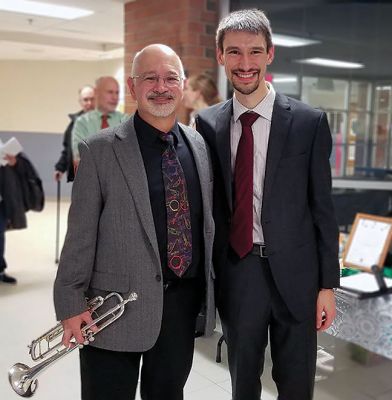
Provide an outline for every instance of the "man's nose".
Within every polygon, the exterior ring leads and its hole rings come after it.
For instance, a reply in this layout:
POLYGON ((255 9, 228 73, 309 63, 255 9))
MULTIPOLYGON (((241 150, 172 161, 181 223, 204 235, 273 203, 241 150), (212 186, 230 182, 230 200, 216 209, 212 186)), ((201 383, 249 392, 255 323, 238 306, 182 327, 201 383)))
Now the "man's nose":
POLYGON ((160 92, 168 90, 167 89, 166 82, 164 78, 159 76, 158 76, 155 83, 155 90, 159 90, 160 92))
POLYGON ((251 63, 251 61, 249 55, 246 54, 242 55, 242 56, 240 60, 240 67, 246 71, 250 69, 251 63))

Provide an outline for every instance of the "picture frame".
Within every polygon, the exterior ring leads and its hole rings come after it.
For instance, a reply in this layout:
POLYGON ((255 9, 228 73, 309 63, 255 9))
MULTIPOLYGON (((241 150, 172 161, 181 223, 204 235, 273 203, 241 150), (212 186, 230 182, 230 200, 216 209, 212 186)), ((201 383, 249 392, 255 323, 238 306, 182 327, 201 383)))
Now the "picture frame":
POLYGON ((356 268, 364 271, 371 272, 371 266, 376 265, 382 267, 389 249, 392 238, 392 218, 362 213, 357 213, 343 255, 343 265, 346 267, 356 268))

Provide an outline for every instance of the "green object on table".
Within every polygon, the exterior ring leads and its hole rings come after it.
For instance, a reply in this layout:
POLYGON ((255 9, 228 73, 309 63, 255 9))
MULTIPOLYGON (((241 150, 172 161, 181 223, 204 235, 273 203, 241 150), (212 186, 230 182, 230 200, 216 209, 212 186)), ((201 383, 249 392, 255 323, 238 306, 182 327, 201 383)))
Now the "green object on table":
MULTIPOLYGON (((341 277, 345 277, 357 274, 362 272, 361 270, 357 269, 344 267, 344 268, 341 269, 341 277)), ((392 278, 392 267, 390 266, 385 266, 383 269, 383 273, 384 277, 392 278)))
POLYGON ((361 271, 357 269, 349 268, 345 267, 341 269, 341 277, 344 277, 354 275, 360 273, 361 273, 361 271))
POLYGON ((385 266, 383 270, 384 274, 385 277, 392 278, 392 267, 390 266, 385 266))

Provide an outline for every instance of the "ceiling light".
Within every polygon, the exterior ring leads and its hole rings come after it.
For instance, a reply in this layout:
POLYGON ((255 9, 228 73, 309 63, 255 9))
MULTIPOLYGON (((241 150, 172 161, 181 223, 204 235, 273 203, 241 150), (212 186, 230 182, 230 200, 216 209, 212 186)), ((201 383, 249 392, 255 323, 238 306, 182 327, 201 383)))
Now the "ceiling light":
POLYGON ((339 60, 335 60, 323 58, 308 58, 310 59, 305 59, 297 60, 297 62, 307 64, 317 65, 320 66, 336 68, 353 69, 357 69, 364 68, 364 64, 344 61, 339 60))
POLYGON ((298 47, 321 43, 320 42, 320 41, 305 38, 286 35, 278 34, 273 34, 272 37, 272 41, 275 46, 290 47, 298 47))
POLYGON ((273 77, 273 83, 292 83, 297 82, 297 78, 296 76, 292 76, 286 75, 288 76, 273 77))
POLYGON ((79 8, 72 7, 39 2, 38 1, 16 0, 0 0, 0 10, 26 14, 42 16, 63 19, 70 20, 88 16, 94 13, 93 11, 79 8))

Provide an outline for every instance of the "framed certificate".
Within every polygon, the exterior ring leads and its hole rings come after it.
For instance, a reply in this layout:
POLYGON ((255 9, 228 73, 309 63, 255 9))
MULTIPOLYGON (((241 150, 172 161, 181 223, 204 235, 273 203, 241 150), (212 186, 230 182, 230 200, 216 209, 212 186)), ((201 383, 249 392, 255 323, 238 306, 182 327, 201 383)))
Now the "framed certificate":
POLYGON ((390 245, 392 237, 392 218, 383 217, 367 214, 357 213, 355 219, 343 256, 343 265, 364 270, 370 272, 372 265, 383 266, 384 261, 390 245))

